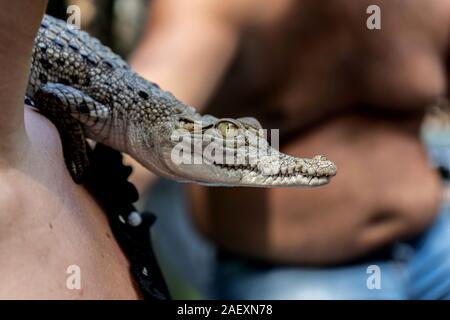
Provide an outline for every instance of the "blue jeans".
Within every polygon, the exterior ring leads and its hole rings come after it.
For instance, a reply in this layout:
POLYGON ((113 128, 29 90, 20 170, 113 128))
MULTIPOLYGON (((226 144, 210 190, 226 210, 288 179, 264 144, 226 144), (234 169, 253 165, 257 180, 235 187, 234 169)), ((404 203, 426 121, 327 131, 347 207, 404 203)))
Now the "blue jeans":
POLYGON ((220 261, 217 268, 215 278, 216 298, 225 299, 450 299, 450 207, 443 207, 434 224, 424 233, 412 241, 395 243, 386 251, 384 257, 370 257, 357 263, 330 267, 312 268, 301 267, 263 266, 254 263, 228 257, 220 261))
POLYGON ((381 254, 373 254, 356 263, 317 268, 274 266, 267 266, 237 258, 229 257, 216 259, 215 249, 202 238, 191 224, 185 203, 184 186, 168 180, 160 180, 148 200, 148 208, 159 216, 153 230, 158 257, 164 262, 163 267, 170 270, 171 276, 188 283, 199 291, 204 298, 235 299, 429 299, 450 298, 450 206, 442 206, 434 224, 412 241, 395 243, 381 254), (369 281, 379 276, 378 282, 369 281))

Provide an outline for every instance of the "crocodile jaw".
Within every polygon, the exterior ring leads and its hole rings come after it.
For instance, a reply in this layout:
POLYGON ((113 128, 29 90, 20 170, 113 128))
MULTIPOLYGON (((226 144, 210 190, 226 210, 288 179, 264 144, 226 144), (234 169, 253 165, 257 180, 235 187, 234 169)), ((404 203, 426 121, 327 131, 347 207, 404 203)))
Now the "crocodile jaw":
POLYGON ((172 177, 173 178, 187 182, 194 182, 206 185, 215 186, 228 186, 232 187, 236 186, 257 187, 312 187, 321 186, 329 183, 331 178, 336 174, 337 169, 333 163, 322 156, 317 156, 312 159, 307 159, 295 158, 284 155, 290 161, 282 160, 271 161, 267 158, 263 158, 257 162, 256 166, 237 166, 222 164, 206 163, 200 164, 187 164, 177 165, 169 164, 172 177))

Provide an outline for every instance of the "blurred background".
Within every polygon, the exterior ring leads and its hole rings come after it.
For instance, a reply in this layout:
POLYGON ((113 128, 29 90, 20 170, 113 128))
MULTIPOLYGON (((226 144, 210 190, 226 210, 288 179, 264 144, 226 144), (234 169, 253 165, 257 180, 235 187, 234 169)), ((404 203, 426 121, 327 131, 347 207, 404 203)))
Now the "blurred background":
POLYGON ((67 19, 67 5, 78 5, 81 10, 81 26, 130 62, 140 74, 158 83, 182 100, 216 116, 256 116, 265 128, 280 129, 281 148, 297 156, 311 156, 320 152, 338 163, 338 175, 330 185, 316 190, 261 190, 211 189, 184 185, 151 176, 136 164, 134 180, 142 194, 138 207, 154 212, 158 218, 152 233, 156 253, 173 297, 183 299, 216 298, 267 298, 271 299, 336 298, 440 298, 450 296, 450 227, 446 227, 450 197, 450 107, 446 99, 447 45, 449 20, 448 1, 434 0, 425 6, 418 1, 371 1, 381 6, 382 30, 366 29, 368 2, 336 1, 267 1, 259 7, 253 0, 231 1, 216 7, 201 0, 186 1, 176 0, 50 0, 48 14, 67 19), (374 264, 381 267, 383 277, 381 290, 370 290, 367 285, 367 267, 374 264))

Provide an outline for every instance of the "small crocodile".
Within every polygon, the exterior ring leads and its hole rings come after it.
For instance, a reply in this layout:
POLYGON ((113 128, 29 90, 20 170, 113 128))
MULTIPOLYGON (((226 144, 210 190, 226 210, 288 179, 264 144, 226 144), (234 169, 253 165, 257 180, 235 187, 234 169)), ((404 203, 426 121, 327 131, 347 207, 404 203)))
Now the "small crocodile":
MULTIPOLYGON (((133 71, 126 62, 95 38, 59 19, 46 15, 43 19, 34 44, 31 68, 26 95, 38 111, 53 122, 61 137, 65 161, 74 181, 80 184, 83 180, 83 174, 89 163, 87 139, 102 143, 122 152, 129 154, 148 169, 159 175, 180 181, 193 182, 209 185, 266 187, 281 186, 317 186, 325 184, 336 174, 336 166, 324 156, 316 156, 311 159, 298 158, 281 153, 270 146, 261 131, 261 126, 255 118, 220 119, 209 115, 201 115, 193 108, 182 103, 170 93, 161 89, 156 84, 146 80, 133 71), (194 148, 186 153, 201 161, 173 161, 181 146, 194 148), (221 161, 220 153, 233 157, 233 161, 221 161), (193 139, 181 139, 187 136, 193 139)), ((186 154, 180 158, 185 159, 186 154)))

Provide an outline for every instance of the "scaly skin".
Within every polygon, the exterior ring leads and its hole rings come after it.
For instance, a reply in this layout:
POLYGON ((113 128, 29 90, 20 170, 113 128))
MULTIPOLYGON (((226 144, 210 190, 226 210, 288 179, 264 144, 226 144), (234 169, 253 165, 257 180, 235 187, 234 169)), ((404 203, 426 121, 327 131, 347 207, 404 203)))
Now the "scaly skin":
POLYGON ((317 156, 312 159, 305 159, 288 156, 270 147, 260 131, 261 127, 255 118, 219 119, 209 115, 202 116, 191 107, 185 105, 172 95, 134 73, 123 60, 85 32, 77 30, 62 21, 45 15, 35 41, 27 93, 39 111, 50 119, 58 129, 62 140, 66 164, 75 182, 81 182, 84 170, 88 164, 86 137, 126 153, 157 174, 180 181, 195 182, 210 185, 267 187, 280 186, 316 186, 326 184, 336 172, 336 166, 323 156, 317 156), (179 149, 190 150, 184 155, 197 157, 203 155, 202 162, 172 160, 174 155, 180 154, 179 149), (217 155, 225 153, 232 156, 221 161, 217 155), (190 151, 191 141, 195 147, 190 151), (210 152, 213 144, 215 152, 210 152))

